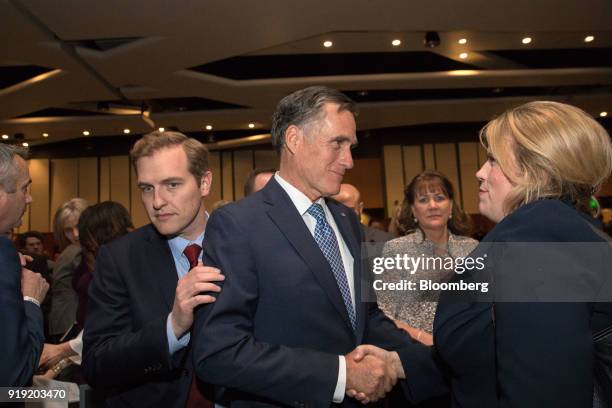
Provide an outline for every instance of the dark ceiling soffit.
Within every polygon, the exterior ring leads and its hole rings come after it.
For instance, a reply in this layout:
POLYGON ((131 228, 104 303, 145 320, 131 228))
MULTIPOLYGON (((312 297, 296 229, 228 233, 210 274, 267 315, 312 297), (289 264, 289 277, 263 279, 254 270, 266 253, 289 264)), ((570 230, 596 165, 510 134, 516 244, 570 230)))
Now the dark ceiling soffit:
POLYGON ((138 40, 142 39, 142 37, 127 37, 123 38, 114 38, 94 39, 72 40, 65 40, 65 43, 77 47, 85 48, 96 51, 103 52, 131 43, 138 40))
POLYGON ((40 75, 52 71, 51 68, 33 65, 24 65, 20 66, 0 66, 0 89, 4 89, 40 75))
POLYGON ((372 90, 352 91, 342 91, 357 102, 379 102, 425 100, 465 99, 482 98, 519 97, 532 97, 563 95, 592 94, 612 94, 612 86, 606 85, 582 85, 578 86, 515 87, 461 88, 439 89, 372 90))
POLYGON ((247 56, 234 57, 190 68, 194 71, 237 80, 315 76, 350 75, 411 72, 424 72, 475 69, 478 67, 456 61, 431 52, 423 51, 418 52, 352 53, 330 54, 304 54, 282 55, 247 56))

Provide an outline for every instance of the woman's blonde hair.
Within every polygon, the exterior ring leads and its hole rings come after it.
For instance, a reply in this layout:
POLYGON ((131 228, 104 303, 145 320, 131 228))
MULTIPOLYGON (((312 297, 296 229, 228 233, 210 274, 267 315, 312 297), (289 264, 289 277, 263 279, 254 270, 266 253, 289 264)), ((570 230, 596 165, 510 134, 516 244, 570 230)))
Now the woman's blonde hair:
POLYGON ((586 210, 590 199, 612 172, 612 146, 609 135, 603 127, 589 115, 577 107, 561 103, 548 101, 535 101, 509 110, 487 124, 480 132, 480 142, 497 161, 501 169, 514 186, 504 204, 504 213, 510 213, 520 206, 542 198, 560 198, 569 200, 577 208, 586 210))
POLYGON ((82 212, 88 207, 88 203, 85 199, 79 198, 72 198, 72 199, 61 204, 54 215, 53 228, 54 237, 61 250, 68 246, 70 243, 64 232, 64 224, 68 218, 70 216, 74 214, 78 220, 82 212))

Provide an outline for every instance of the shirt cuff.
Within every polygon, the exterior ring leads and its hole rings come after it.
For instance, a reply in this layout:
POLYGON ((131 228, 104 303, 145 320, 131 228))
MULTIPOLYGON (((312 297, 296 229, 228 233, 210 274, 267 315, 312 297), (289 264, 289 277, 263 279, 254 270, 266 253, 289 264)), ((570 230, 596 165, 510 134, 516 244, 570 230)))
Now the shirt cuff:
POLYGON ((333 399, 333 403, 342 403, 344 399, 346 388, 346 362, 344 356, 340 355, 339 358, 338 381, 334 392, 333 399))
POLYGON ((23 296, 24 301, 28 301, 33 303, 40 307, 40 302, 34 298, 29 296, 23 296))
POLYGON ((172 314, 170 313, 167 319, 167 335, 170 355, 185 347, 189 344, 190 338, 190 333, 188 332, 183 335, 180 339, 177 339, 172 328, 172 324, 171 319, 172 314))
POLYGON ((82 342, 83 330, 81 330, 78 335, 74 339, 70 340, 69 341, 68 343, 70 347, 74 352, 80 356, 82 356, 82 352, 83 344, 82 342))

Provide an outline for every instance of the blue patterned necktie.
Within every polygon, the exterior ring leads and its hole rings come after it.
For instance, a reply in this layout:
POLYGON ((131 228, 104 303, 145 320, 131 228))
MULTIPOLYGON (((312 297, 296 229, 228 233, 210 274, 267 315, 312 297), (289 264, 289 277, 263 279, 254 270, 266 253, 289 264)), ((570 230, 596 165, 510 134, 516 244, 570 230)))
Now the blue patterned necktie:
POLYGON ((342 296, 353 330, 356 328, 356 318, 347 278, 335 234, 325 217, 324 211, 321 205, 317 203, 314 203, 308 208, 307 213, 314 217, 316 221, 314 236, 316 242, 330 265, 342 296))

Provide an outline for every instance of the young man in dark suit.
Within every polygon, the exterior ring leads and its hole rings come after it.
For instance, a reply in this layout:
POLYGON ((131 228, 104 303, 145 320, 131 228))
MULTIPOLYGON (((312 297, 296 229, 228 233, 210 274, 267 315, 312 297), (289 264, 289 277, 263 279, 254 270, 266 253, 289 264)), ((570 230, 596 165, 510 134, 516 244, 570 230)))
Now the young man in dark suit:
POLYGON ((131 158, 135 167, 143 202, 151 223, 101 248, 97 257, 94 278, 89 293, 88 312, 84 332, 83 368, 86 378, 91 385, 106 392, 106 406, 135 406, 162 407, 211 406, 213 397, 211 388, 195 381, 189 357, 191 350, 190 333, 194 307, 215 301, 209 293, 221 290, 215 283, 223 279, 219 269, 203 266, 201 262, 201 248, 208 216, 203 201, 210 191, 212 175, 208 167, 208 152, 201 143, 176 132, 154 132, 141 138, 131 151, 131 158))

